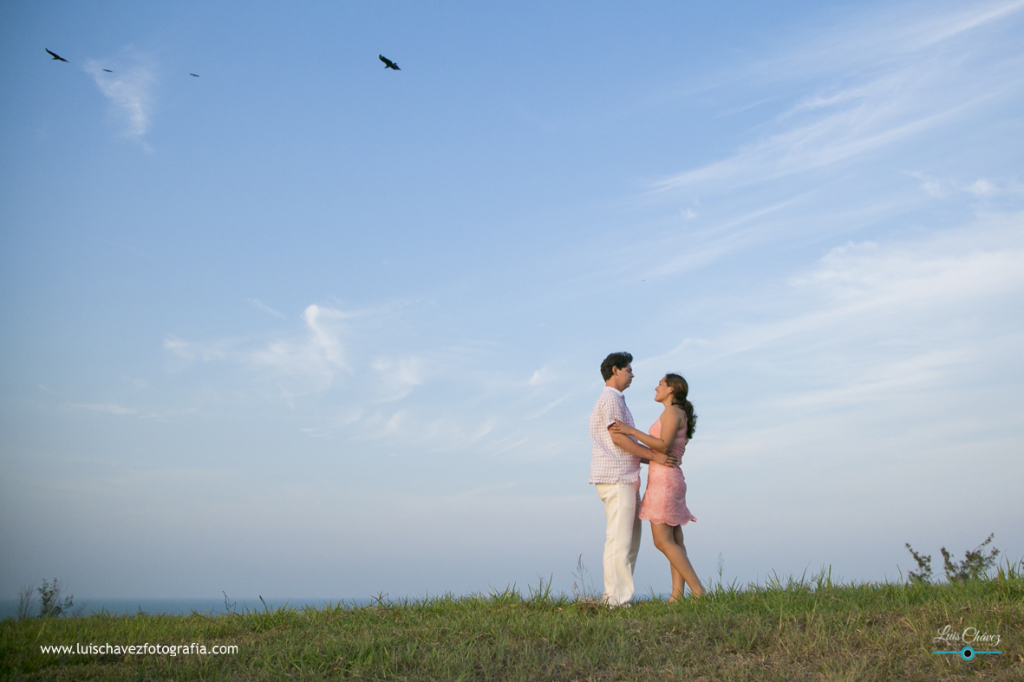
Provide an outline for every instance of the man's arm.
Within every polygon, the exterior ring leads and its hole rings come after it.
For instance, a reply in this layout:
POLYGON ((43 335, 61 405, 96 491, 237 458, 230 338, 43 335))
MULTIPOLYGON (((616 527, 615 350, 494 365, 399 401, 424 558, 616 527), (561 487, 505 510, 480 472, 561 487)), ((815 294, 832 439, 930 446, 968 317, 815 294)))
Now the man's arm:
POLYGON ((630 454, 646 460, 652 460, 660 464, 668 466, 675 466, 678 462, 674 455, 661 453, 643 446, 627 436, 612 431, 610 435, 614 444, 630 454))

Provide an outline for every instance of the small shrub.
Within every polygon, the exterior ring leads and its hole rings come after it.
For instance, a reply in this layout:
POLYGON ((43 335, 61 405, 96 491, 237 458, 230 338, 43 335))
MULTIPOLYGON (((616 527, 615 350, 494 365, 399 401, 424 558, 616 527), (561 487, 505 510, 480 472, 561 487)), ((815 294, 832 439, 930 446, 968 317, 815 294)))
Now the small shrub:
MULTIPOLYGON (((988 578, 990 570, 994 567, 997 557, 1001 552, 994 547, 987 555, 983 553, 983 549, 991 543, 994 536, 993 532, 986 540, 973 550, 965 552, 965 557, 963 561, 959 562, 954 561, 951 553, 942 546, 941 551, 944 561, 944 569, 946 577, 949 582, 963 582, 971 580, 980 580, 988 578)), ((917 571, 908 571, 908 577, 911 583, 917 583, 930 584, 932 580, 931 555, 923 555, 914 550, 908 542, 904 544, 918 565, 917 571)))
POLYGON ((969 580, 987 579, 989 572, 994 565, 997 557, 1001 552, 993 547, 988 555, 983 554, 982 550, 993 541, 994 532, 986 540, 973 550, 965 552, 965 559, 959 563, 952 560, 952 556, 944 547, 940 549, 944 559, 944 568, 947 579, 951 582, 963 582, 969 580))
POLYGON ((929 584, 932 578, 931 559, 931 555, 925 555, 923 556, 914 550, 909 543, 905 543, 905 545, 912 555, 918 565, 918 571, 908 571, 908 577, 911 583, 918 583, 929 584))
POLYGON ((63 588, 55 577, 52 584, 44 580, 42 587, 37 588, 41 600, 39 613, 39 617, 43 618, 50 617, 58 617, 65 614, 69 614, 73 605, 73 594, 61 599, 63 588))

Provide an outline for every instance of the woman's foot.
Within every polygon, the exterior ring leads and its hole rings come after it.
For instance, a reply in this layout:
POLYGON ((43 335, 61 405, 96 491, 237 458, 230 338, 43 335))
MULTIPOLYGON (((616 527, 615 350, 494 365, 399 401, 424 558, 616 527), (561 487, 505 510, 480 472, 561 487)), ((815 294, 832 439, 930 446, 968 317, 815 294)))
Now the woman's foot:
MULTIPOLYGON (((684 596, 680 594, 681 595, 672 595, 668 601, 670 604, 679 602, 684 600, 684 596)), ((704 593, 696 593, 691 590, 689 595, 689 599, 698 599, 702 597, 704 593)))

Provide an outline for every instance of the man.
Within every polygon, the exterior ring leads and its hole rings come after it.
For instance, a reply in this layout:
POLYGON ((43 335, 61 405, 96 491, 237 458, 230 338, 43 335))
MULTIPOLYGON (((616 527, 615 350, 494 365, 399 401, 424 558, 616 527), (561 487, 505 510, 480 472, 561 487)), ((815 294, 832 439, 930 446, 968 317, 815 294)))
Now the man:
POLYGON ((627 436, 607 430, 617 419, 630 426, 635 426, 622 392, 630 385, 633 378, 631 354, 624 353, 611 353, 601 364, 601 372, 606 386, 597 401, 589 421, 589 431, 594 442, 589 483, 593 483, 600 498, 605 505, 607 524, 603 562, 604 584, 604 601, 611 606, 628 605, 634 594, 633 574, 641 538, 641 522, 637 515, 640 481, 640 463, 651 460, 672 465, 675 459, 649 449, 627 436))

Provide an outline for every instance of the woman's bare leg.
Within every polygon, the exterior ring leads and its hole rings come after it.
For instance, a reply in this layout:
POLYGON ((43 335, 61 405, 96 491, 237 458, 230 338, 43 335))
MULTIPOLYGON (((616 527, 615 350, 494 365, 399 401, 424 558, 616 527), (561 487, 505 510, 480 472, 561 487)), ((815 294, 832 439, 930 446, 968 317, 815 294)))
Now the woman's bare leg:
POLYGON ((672 593, 669 601, 671 603, 683 597, 685 586, 685 582, 682 574, 673 567, 671 568, 672 584, 672 593))
POLYGON ((680 527, 663 524, 656 524, 652 522, 651 527, 655 545, 668 559, 672 568, 672 579, 673 587, 670 602, 683 597, 683 583, 689 586, 693 597, 700 597, 704 591, 687 556, 680 527))
POLYGON ((680 526, 673 526, 673 538, 680 549, 684 557, 689 570, 688 574, 682 574, 682 577, 690 588, 692 596, 699 597, 704 594, 704 590, 689 560, 683 540, 683 534, 680 526))

